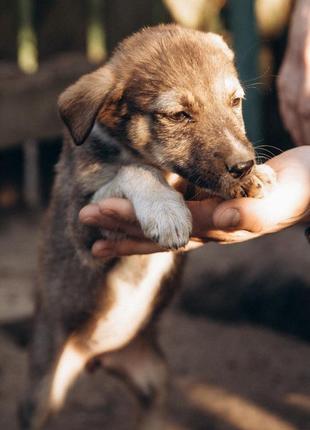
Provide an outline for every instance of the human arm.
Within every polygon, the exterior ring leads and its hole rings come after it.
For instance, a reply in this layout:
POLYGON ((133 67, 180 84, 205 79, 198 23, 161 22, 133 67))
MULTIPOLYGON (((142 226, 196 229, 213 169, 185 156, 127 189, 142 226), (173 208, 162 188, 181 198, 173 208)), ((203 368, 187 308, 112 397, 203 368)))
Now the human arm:
POLYGON ((292 136, 296 145, 310 145, 310 0, 297 0, 293 13, 289 33, 288 44, 277 82, 280 108, 281 114, 285 125, 292 136))

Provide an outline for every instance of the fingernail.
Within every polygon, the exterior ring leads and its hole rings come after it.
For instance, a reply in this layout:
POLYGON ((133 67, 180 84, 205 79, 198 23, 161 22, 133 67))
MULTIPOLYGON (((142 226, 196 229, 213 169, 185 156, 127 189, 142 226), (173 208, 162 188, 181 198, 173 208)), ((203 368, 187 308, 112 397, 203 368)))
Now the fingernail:
POLYGON ((112 257, 112 253, 110 251, 106 250, 98 252, 97 251, 95 256, 101 258, 105 258, 112 257))
POLYGON ((217 219, 215 223, 217 228, 224 229, 235 227, 239 225, 240 219, 240 214, 238 210, 236 209, 226 209, 217 219))
POLYGON ((95 218, 91 217, 89 217, 83 218, 83 216, 79 217, 81 218, 81 222, 88 225, 89 224, 95 224, 96 222, 95 218))
POLYGON ((108 257, 112 257, 113 255, 113 250, 111 248, 105 247, 99 247, 93 250, 93 254, 97 257, 102 257, 100 258, 108 257))

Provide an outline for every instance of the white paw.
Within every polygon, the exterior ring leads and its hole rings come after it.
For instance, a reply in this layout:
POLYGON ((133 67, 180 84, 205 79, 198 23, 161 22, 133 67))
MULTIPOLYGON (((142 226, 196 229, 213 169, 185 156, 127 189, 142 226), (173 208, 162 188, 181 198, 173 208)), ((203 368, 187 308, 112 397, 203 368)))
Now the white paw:
POLYGON ((178 193, 173 191, 168 190, 164 193, 159 193, 154 196, 152 200, 142 201, 139 205, 135 207, 137 217, 139 221, 145 236, 165 248, 170 249, 177 249, 183 247, 188 243, 192 229, 192 221, 191 214, 184 201, 182 196, 178 193))

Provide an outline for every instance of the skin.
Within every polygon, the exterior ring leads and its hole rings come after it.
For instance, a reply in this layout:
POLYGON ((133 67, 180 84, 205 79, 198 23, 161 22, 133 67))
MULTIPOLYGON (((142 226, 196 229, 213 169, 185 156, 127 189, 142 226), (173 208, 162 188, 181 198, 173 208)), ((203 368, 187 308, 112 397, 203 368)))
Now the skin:
MULTIPOLYGON (((196 248, 210 240, 222 243, 236 243, 252 239, 267 234, 276 232, 299 222, 310 221, 310 147, 303 146, 289 150, 267 162, 276 172, 277 180, 271 191, 263 199, 245 198, 234 199, 222 202, 218 199, 209 199, 201 201, 191 201, 187 202, 193 217, 193 236, 184 250, 196 248)), ((134 211, 129 201, 122 199, 107 199, 94 204, 87 205, 80 211, 80 221, 85 224, 104 227, 105 229, 122 231, 128 235, 127 239, 119 241, 100 240, 94 243, 92 250, 93 255, 99 258, 118 255, 117 256, 163 252, 167 250, 145 239, 135 217, 134 211)))
POLYGON ((280 107, 281 114, 285 125, 292 137, 296 145, 310 145, 310 0, 299 0, 294 10, 290 27, 289 38, 284 60, 281 67, 279 77, 277 82, 280 107))

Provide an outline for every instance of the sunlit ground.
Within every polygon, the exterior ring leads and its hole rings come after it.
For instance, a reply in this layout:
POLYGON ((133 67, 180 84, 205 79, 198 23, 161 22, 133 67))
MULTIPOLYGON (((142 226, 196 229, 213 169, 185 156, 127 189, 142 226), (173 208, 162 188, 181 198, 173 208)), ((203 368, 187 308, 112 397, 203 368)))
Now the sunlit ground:
MULTIPOLYGON (((173 381, 169 399, 166 430, 308 430, 310 426, 310 345, 282 334, 277 334, 266 328, 256 328, 245 324, 227 323, 212 321, 206 317, 195 317, 175 310, 166 314, 161 325, 161 340, 170 365, 173 381)), ((0 393, 0 429, 17 430, 15 419, 16 401, 21 392, 26 366, 26 351, 22 344, 28 326, 15 323, 21 319, 29 317, 32 311, 32 279, 34 274, 37 221, 20 217, 2 220, 0 247, 4 252, 0 264, 1 283, 0 288, 0 372, 1 376, 0 393)), ((122 383, 100 372, 90 375, 84 375, 73 388, 63 412, 48 428, 48 430, 77 430, 110 428, 114 430, 135 430, 135 403, 122 383)), ((187 289, 200 282, 204 270, 223 275, 229 266, 241 267, 240 262, 247 264, 246 254, 259 271, 263 254, 273 246, 273 256, 278 255, 274 268, 282 265, 282 271, 288 270, 288 260, 296 272, 302 272, 301 266, 307 246, 299 228, 270 240, 236 246, 231 253, 227 247, 218 248, 213 246, 192 255, 186 275, 187 289)), ((233 282, 225 288, 235 294, 233 282)))

